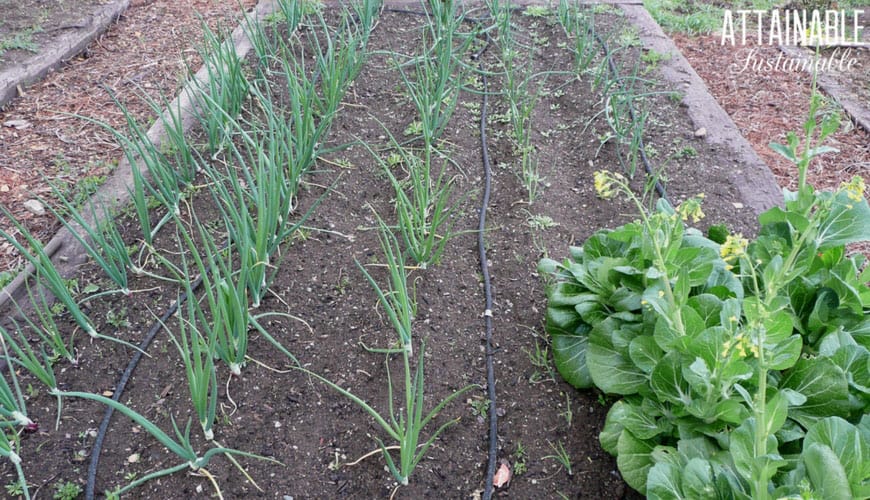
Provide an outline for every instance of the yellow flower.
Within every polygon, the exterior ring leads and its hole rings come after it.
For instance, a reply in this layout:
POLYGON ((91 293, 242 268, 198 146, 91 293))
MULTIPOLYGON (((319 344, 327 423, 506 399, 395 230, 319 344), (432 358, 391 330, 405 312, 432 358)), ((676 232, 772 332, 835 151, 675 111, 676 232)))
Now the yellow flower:
POLYGON ((682 203, 677 207, 676 212, 679 214, 683 221, 688 221, 691 216, 693 223, 699 222, 705 215, 701 209, 701 201, 704 197, 703 192, 693 197, 688 199, 682 203))
POLYGON ((728 235, 725 242, 720 246, 720 257, 727 263, 732 264, 744 254, 749 241, 741 236, 739 233, 735 235, 728 235))
POLYGON ((721 358, 727 358, 732 351, 737 354, 741 358, 745 358, 750 355, 756 358, 759 358, 759 350, 757 344, 753 342, 750 336, 741 331, 731 339, 725 341, 722 345, 721 358))
POLYGON ((856 202, 860 202, 863 198, 865 187, 865 183, 863 178, 859 176, 853 176, 851 180, 848 183, 844 182, 840 184, 840 189, 845 191, 848 198, 856 202))
POLYGON ((624 181, 624 177, 620 174, 603 170, 594 172, 594 186, 598 196, 603 199, 609 199, 616 195, 616 188, 615 183, 624 181))

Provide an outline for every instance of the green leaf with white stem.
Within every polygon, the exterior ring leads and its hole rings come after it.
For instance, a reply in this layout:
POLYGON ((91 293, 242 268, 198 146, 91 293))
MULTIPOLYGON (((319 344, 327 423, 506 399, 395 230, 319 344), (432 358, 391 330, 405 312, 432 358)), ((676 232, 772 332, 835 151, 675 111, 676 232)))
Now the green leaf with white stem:
MULTIPOLYGON (((805 438, 803 458, 814 484, 818 478, 824 478, 828 472, 835 473, 840 470, 844 471, 847 481, 847 486, 852 498, 862 498, 861 490, 865 495, 870 487, 870 443, 859 431, 857 427, 838 417, 829 417, 819 421, 809 429, 805 438), (817 446, 828 448, 813 450, 817 446)), ((825 494, 823 498, 837 498, 839 497, 825 494)), ((839 490, 844 485, 837 485, 834 489, 839 490)))
POLYGON ((803 404, 792 407, 789 413, 789 417, 796 420, 807 428, 822 417, 831 416, 845 417, 849 414, 848 385, 845 373, 828 358, 819 357, 814 359, 800 359, 793 368, 787 372, 780 383, 780 387, 791 389, 807 398, 803 404))
POLYGON ((655 447, 648 441, 640 440, 627 431, 625 431, 620 434, 617 444, 617 464, 623 478, 627 484, 642 494, 646 492, 647 474, 654 464, 652 454, 655 447))
POLYGON ((589 335, 589 344, 587 352, 587 364, 595 384, 606 393, 625 394, 632 394, 637 392, 641 384, 645 383, 647 379, 646 375, 631 362, 627 347, 623 350, 617 348, 613 343, 612 332, 628 326, 620 324, 617 320, 609 318, 593 327, 589 335))
POLYGON ((839 245, 845 245, 851 243, 870 240, 870 207, 865 199, 858 201, 850 200, 846 192, 839 192, 834 199, 830 211, 820 222, 816 240, 819 250, 839 245))

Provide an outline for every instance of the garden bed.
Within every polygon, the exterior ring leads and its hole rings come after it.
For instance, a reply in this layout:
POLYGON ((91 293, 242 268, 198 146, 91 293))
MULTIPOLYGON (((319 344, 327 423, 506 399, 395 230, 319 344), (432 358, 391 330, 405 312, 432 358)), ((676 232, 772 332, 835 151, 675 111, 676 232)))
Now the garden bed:
MULTIPOLYGON (((467 497, 484 490, 488 443, 485 316, 492 315, 498 425, 498 457, 514 467, 513 481, 502 488, 516 498, 552 497, 617 498, 634 494, 620 481, 615 461, 597 443, 609 402, 602 394, 576 391, 557 376, 549 361, 543 322, 546 301, 536 263, 543 257, 561 258, 598 228, 618 226, 635 218, 632 206, 596 198, 592 172, 604 169, 634 172, 633 185, 640 193, 646 184, 639 152, 614 129, 611 112, 605 112, 609 75, 595 42, 587 71, 576 72, 576 36, 567 37, 553 9, 529 8, 512 14, 516 71, 513 85, 504 74, 504 34, 495 35, 479 60, 469 57, 486 44, 484 37, 470 39, 453 78, 460 83, 455 111, 434 144, 433 164, 452 185, 449 239, 439 260, 424 267, 408 260, 408 280, 417 309, 413 325, 415 355, 426 345, 425 407, 431 408, 468 384, 478 385, 446 406, 423 435, 458 417, 433 443, 398 498, 467 497), (477 244, 478 212, 484 185, 479 124, 484 89, 491 93, 486 111, 493 184, 484 233, 494 306, 487 312, 477 244), (536 96, 520 135, 512 125, 508 92, 515 85, 515 105, 536 96), (568 458, 570 469, 555 458, 561 449, 568 458), (489 74, 485 88, 478 64, 489 74)), ((315 162, 301 181, 294 221, 311 208, 311 214, 284 241, 271 261, 277 272, 255 314, 274 312, 292 315, 262 317, 261 326, 310 370, 357 394, 385 415, 388 392, 385 358, 360 346, 387 348, 395 342, 393 328, 360 266, 386 288, 388 263, 379 240, 379 217, 396 226, 395 193, 388 171, 401 180, 409 173, 411 158, 424 155, 415 112, 396 60, 415 81, 413 54, 419 54, 431 22, 419 12, 382 11, 367 46, 369 56, 343 98, 315 162)), ((227 497, 387 497, 397 486, 379 453, 350 466, 351 462, 379 448, 375 439, 387 436, 358 405, 295 366, 257 331, 252 329, 247 364, 236 377, 220 362, 217 367, 218 406, 214 438, 224 446, 272 458, 284 465, 240 457, 248 474, 266 491, 259 493, 229 461, 217 456, 207 468, 227 497)), ((725 222, 733 232, 753 233, 756 217, 731 181, 733 162, 726 149, 711 146, 696 129, 670 83, 656 82, 657 66, 641 49, 637 32, 616 8, 594 8, 596 30, 612 43, 618 69, 639 76, 632 91, 647 97, 633 101, 640 113, 646 111, 641 145, 673 204, 704 192, 705 225, 725 222)), ((23 434, 20 454, 31 492, 67 482, 83 484, 91 447, 106 406, 66 397, 59 429, 54 429, 55 400, 36 380, 22 373, 29 415, 41 425, 37 434, 23 434)), ((157 334, 120 400, 166 431, 193 418, 191 437, 196 450, 208 448, 193 413, 182 363, 167 331, 179 336, 176 318, 157 334)), ((98 332, 136 344, 184 288, 171 282, 133 277, 129 284, 133 296, 111 295, 87 301, 85 310, 98 332)), ((180 462, 139 425, 117 413, 109 426, 96 481, 98 492, 118 487, 180 462)), ((64 338, 75 333, 76 366, 60 360, 55 366, 60 390, 111 395, 134 350, 106 340, 90 340, 66 315, 60 321, 64 338)), ((187 189, 179 210, 183 228, 202 224, 218 243, 227 233, 209 188, 214 180, 200 173, 187 189)), ((146 482, 131 495, 180 498, 213 491, 209 478, 179 473, 146 482)), ((325 28, 312 12, 288 41, 301 62, 326 32, 336 36, 344 30, 338 10, 327 10, 325 28)), ((156 254, 179 266, 186 248, 171 221, 156 236, 140 265, 154 274, 167 275, 156 254)), ((242 155, 227 147, 207 153, 209 136, 201 130, 189 138, 211 169, 236 169, 251 149, 233 126, 230 137, 242 155)), ((116 289, 93 263, 79 269, 74 289, 80 300, 89 292, 116 289)), ((293 102, 275 60, 266 60, 273 102, 285 108, 293 102)), ((141 222, 130 209, 116 221, 127 245, 142 241, 141 222)), ((457 47, 474 32, 487 9, 464 4, 468 22, 458 23, 457 47)), ((263 102, 248 98, 240 111, 248 125, 265 118, 263 102)), ((266 23, 270 38, 286 32, 286 19, 277 14, 266 23)), ((402 389, 400 356, 394 353, 390 362, 396 396, 402 389)), ((16 470, 3 461, 4 484, 16 482, 16 470)), ((259 63, 253 55, 245 63, 246 74, 253 79, 259 63)), ((303 70, 313 78, 315 68, 309 61, 303 70)))

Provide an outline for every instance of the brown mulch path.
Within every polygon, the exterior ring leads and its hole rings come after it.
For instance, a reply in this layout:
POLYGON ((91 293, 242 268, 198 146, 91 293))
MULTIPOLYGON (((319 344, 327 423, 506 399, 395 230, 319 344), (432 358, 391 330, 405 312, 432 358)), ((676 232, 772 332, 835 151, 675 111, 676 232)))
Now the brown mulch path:
MULTIPOLYGON (((761 46, 734 47, 720 45, 720 37, 716 35, 690 36, 674 33, 672 38, 698 74, 704 79, 711 92, 730 116, 757 153, 770 167, 781 186, 794 190, 797 184, 797 172, 795 166, 768 147, 770 142, 784 143, 787 131, 798 131, 801 138, 803 122, 806 118, 811 88, 811 76, 804 72, 768 71, 754 71, 751 67, 741 72, 747 49, 756 49, 758 59, 775 61, 779 53, 777 47, 761 46)), ((854 175, 860 175, 870 183, 870 132, 847 125, 830 137, 825 144, 839 149, 839 153, 824 155, 813 161, 808 172, 808 181, 820 189, 837 188, 842 181, 850 179, 854 175)))
MULTIPOLYGON (((0 112, 0 123, 12 120, 25 120, 26 128, 0 127, 0 203, 45 243, 60 226, 49 213, 39 217, 25 209, 22 203, 37 196, 50 198, 51 190, 44 179, 55 180, 63 189, 80 184, 87 177, 106 175, 115 164, 105 159, 116 160, 123 154, 109 132, 99 126, 69 115, 75 114, 102 120, 117 128, 124 129, 124 116, 112 100, 110 90, 142 124, 148 125, 154 114, 139 96, 144 93, 153 99, 172 98, 189 73, 196 70, 200 64, 196 48, 202 37, 201 23, 206 22, 213 30, 219 26, 232 30, 240 17, 240 3, 246 10, 256 4, 256 0, 194 0, 183 2, 168 0, 139 0, 133 2, 118 22, 63 68, 31 87, 0 112)), ((0 246, 0 270, 12 269, 22 264, 20 258, 5 240, 0 246)), ((0 215, 0 227, 12 232, 12 224, 0 215)))

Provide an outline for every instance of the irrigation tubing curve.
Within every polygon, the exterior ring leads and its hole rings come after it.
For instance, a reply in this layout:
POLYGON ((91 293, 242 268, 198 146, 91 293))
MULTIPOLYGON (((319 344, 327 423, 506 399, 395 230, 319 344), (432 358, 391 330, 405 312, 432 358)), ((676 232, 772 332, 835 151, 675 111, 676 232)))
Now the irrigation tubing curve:
POLYGON ((488 500, 492 497, 497 453, 497 408, 493 357, 494 349, 492 344, 493 318, 492 308, 493 304, 491 283, 485 244, 485 233, 486 217, 491 191, 491 178, 492 170, 488 151, 486 130, 488 97, 488 85, 485 72, 481 72, 483 87, 481 109, 480 129, 482 162, 484 171, 484 190, 479 213, 478 238, 479 256, 483 279, 485 299, 485 309, 484 313, 485 327, 487 385, 488 398, 490 402, 489 415, 489 438, 488 461, 485 479, 483 500, 488 500))
MULTIPOLYGON (((186 292, 180 295, 176 301, 169 306, 158 321, 154 323, 145 337, 139 344, 139 349, 135 352, 128 365, 114 389, 112 399, 118 403, 125 387, 142 356, 162 327, 186 300, 188 297, 186 292)), ((85 495, 86 500, 93 500, 95 495, 95 487, 96 477, 102 445, 112 416, 114 412, 114 408, 110 406, 106 410, 93 445, 88 471, 85 495)), ((191 285, 191 291, 195 292, 202 282, 203 277, 201 274, 191 285)))

